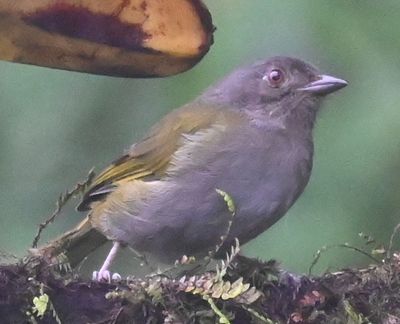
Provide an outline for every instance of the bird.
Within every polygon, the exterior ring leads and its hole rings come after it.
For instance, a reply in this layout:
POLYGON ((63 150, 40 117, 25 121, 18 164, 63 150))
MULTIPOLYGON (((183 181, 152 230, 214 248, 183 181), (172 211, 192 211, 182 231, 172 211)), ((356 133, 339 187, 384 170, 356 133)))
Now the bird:
POLYGON ((98 274, 99 280, 109 279, 109 268, 120 246, 128 246, 144 255, 148 254, 163 263, 171 263, 183 256, 201 257, 208 254, 219 245, 216 257, 228 249, 237 238, 242 245, 263 233, 283 216, 303 192, 311 175, 313 160, 313 128, 322 103, 327 95, 347 86, 347 81, 320 72, 316 67, 297 58, 282 56, 275 56, 238 69, 206 90, 191 102, 169 113, 150 129, 145 137, 131 146, 123 155, 97 176, 84 195, 77 209, 88 214, 78 226, 42 248, 43 254, 53 254, 63 251, 72 265, 76 265, 89 253, 107 241, 113 241, 112 248, 98 274), (235 208, 229 208, 229 201, 235 208))

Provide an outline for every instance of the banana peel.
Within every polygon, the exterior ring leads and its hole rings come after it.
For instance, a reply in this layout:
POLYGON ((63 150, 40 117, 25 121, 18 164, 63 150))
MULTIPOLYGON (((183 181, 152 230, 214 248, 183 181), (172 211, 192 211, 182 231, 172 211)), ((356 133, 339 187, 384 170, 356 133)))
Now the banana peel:
POLYGON ((160 77, 180 73, 194 66, 208 51, 213 42, 213 27, 211 15, 201 0, 33 0, 0 0, 0 60, 30 64, 60 69, 123 77, 160 77))

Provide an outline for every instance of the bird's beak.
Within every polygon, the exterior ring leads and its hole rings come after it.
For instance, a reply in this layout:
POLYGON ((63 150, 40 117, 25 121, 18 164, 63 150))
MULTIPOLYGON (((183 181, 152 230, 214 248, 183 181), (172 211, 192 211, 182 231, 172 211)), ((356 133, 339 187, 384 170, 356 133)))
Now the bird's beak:
POLYGON ((317 80, 312 82, 311 82, 304 87, 297 89, 300 91, 316 94, 321 95, 326 95, 330 93, 334 92, 346 86, 347 86, 348 83, 344 80, 332 76, 326 75, 319 75, 317 80))

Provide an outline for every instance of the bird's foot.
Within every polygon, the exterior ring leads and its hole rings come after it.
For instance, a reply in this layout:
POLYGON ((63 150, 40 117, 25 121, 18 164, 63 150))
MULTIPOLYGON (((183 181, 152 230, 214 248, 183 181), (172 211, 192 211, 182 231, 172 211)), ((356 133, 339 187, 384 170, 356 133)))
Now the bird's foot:
POLYGON ((93 281, 110 283, 114 282, 118 282, 122 280, 121 275, 120 275, 117 273, 112 273, 111 275, 111 272, 107 270, 102 270, 98 271, 94 271, 92 275, 92 279, 93 281))
POLYGON ((92 280, 99 282, 107 282, 109 283, 117 281, 121 281, 121 277, 118 273, 110 274, 112 273, 108 270, 110 267, 120 247, 120 243, 116 241, 115 241, 108 255, 102 266, 99 271, 94 271, 92 275, 92 280))
POLYGON ((184 255, 179 259, 174 262, 175 266, 184 265, 189 265, 195 263, 196 259, 194 256, 190 256, 184 255))

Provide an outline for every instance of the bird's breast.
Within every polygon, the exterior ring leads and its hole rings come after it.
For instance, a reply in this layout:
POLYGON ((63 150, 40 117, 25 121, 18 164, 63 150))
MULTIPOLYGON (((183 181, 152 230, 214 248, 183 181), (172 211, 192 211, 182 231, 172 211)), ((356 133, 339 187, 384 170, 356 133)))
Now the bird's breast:
POLYGON ((220 183, 221 189, 231 194, 237 207, 237 211, 232 229, 232 237, 237 236, 244 243, 264 231, 284 215, 303 191, 310 177, 312 165, 313 147, 311 139, 305 136, 296 136, 283 131, 267 132, 258 134, 248 134, 247 145, 243 145, 242 150, 232 157, 230 164, 225 170, 225 175, 221 177, 220 183))

